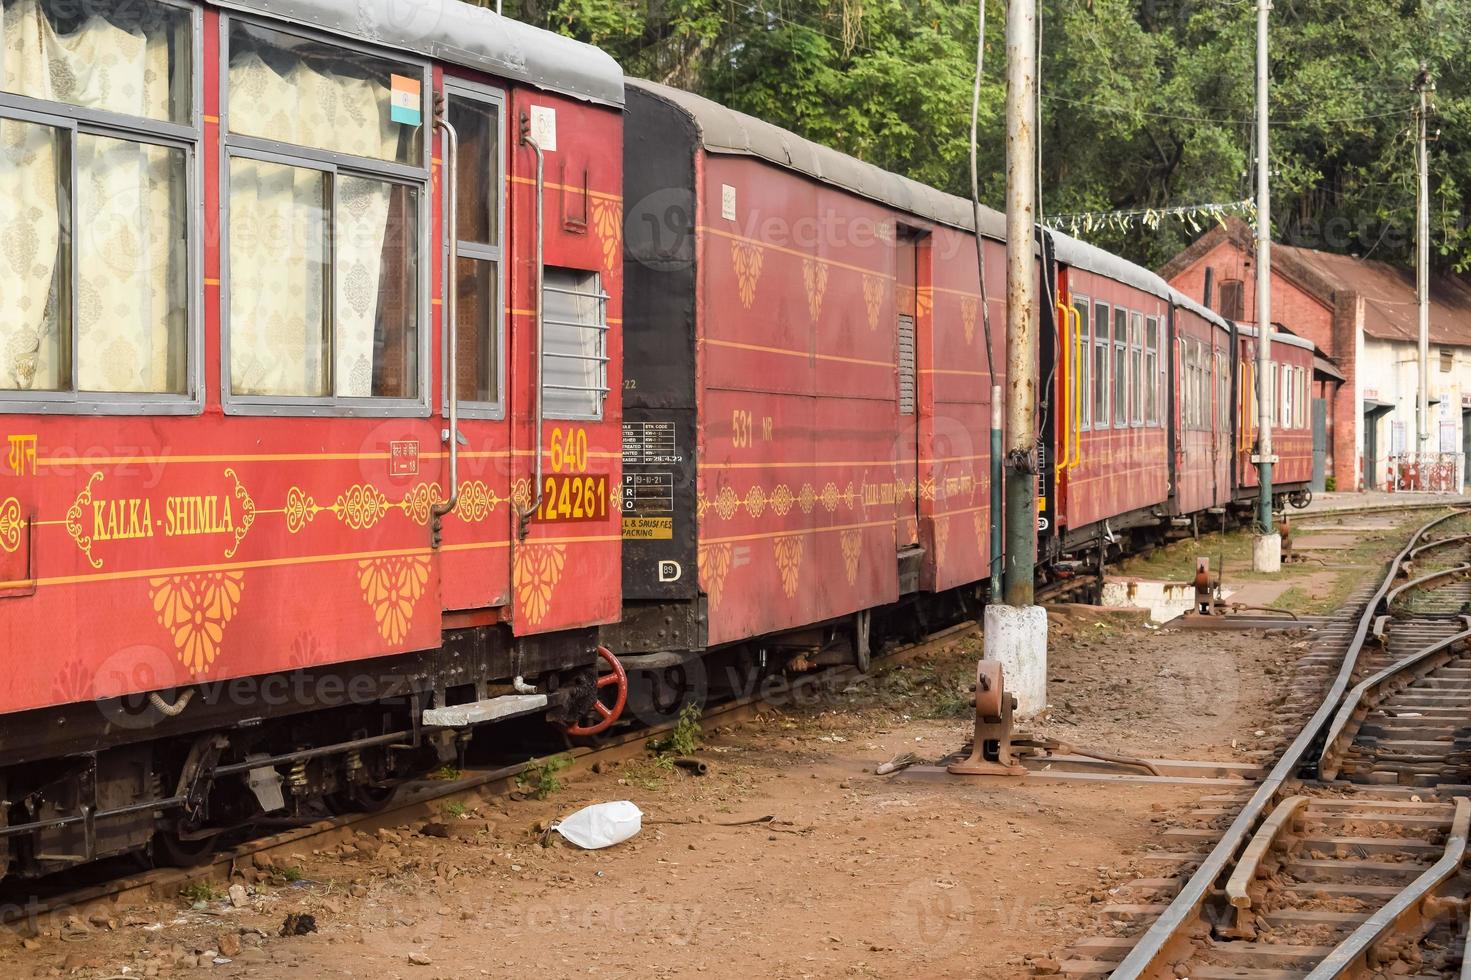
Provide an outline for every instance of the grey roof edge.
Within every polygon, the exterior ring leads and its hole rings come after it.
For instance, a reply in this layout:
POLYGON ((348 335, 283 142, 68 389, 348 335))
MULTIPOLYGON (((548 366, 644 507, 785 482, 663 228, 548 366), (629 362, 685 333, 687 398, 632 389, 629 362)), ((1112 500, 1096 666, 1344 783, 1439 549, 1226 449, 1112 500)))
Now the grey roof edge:
MULTIPOLYGON (((965 231, 975 232, 974 208, 970 201, 888 171, 701 96, 645 79, 627 78, 627 85, 659 98, 681 109, 694 123, 704 149, 709 153, 751 156, 899 210, 965 231)), ((1001 242, 1005 238, 1004 215, 982 205, 982 235, 1001 242)))
POLYGON ((1054 230, 1049 232, 1053 240, 1058 261, 1075 268, 1101 275, 1171 301, 1179 294, 1154 272, 1098 247, 1054 230))
POLYGON ((209 0, 219 8, 251 13, 391 49, 405 51, 591 102, 621 108, 624 104, 624 75, 613 57, 595 47, 497 14, 492 10, 453 0, 209 0))
MULTIPOLYGON (((1280 343, 1316 352, 1317 348, 1313 342, 1294 334, 1286 333, 1279 329, 1274 329, 1272 333, 1272 340, 1274 344, 1280 343)), ((1237 329, 1240 335, 1244 337, 1254 338, 1258 336, 1258 332, 1255 326, 1238 324, 1237 329)))

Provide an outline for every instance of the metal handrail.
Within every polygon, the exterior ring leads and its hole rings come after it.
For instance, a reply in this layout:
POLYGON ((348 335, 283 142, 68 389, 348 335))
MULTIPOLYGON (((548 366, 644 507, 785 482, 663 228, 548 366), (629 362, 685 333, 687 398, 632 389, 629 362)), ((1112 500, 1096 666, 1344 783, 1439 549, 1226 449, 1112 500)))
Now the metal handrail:
POLYGON ((1429 530, 1446 521, 1467 513, 1459 510, 1430 521, 1418 530, 1391 564, 1388 573, 1358 619, 1358 627, 1326 697, 1189 880, 1182 887, 1174 899, 1115 970, 1110 980, 1135 980, 1166 964, 1172 940, 1177 938, 1186 921, 1196 916, 1217 879, 1248 839, 1261 816, 1274 804, 1288 779, 1296 775, 1305 757, 1335 713, 1357 666, 1358 655, 1401 563, 1429 530))
POLYGON ((459 464, 458 397, 458 329, 457 310, 458 274, 457 171, 458 137, 455 127, 449 122, 447 104, 436 114, 435 127, 444 131, 446 138, 446 194, 448 206, 448 266, 444 277, 446 286, 444 336, 447 347, 447 375, 446 380, 447 426, 441 438, 449 444, 449 489, 447 500, 434 504, 431 510, 436 529, 431 542, 437 547, 439 543, 438 521, 455 510, 460 496, 458 474, 459 464))
POLYGON ((524 538, 528 530, 530 518, 540 510, 543 502, 544 348, 545 329, 544 310, 544 228, 545 154, 531 132, 529 116, 523 116, 521 138, 523 143, 533 149, 537 158, 535 193, 536 246, 535 251, 535 328, 536 332, 535 353, 534 436, 535 445, 533 495, 527 506, 520 510, 519 533, 524 538))

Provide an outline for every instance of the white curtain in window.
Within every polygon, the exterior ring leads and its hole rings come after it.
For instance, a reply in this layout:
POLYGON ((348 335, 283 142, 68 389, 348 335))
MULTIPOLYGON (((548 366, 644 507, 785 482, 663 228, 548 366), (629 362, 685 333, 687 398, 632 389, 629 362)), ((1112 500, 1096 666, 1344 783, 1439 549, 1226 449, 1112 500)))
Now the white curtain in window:
MULTIPOLYGON (((402 127, 390 121, 386 93, 367 80, 322 73, 298 62, 283 76, 252 51, 232 58, 230 70, 230 124, 232 131, 262 134, 283 142, 313 146, 329 145, 334 151, 376 158, 391 157, 402 127)), ((375 330, 391 189, 381 181, 343 176, 338 178, 335 237, 337 289, 335 350, 336 394, 343 397, 369 397, 372 392, 375 330)), ((231 353, 234 378, 247 363, 264 365, 315 344, 321 330, 320 309, 302 308, 293 322, 291 310, 266 297, 240 296, 243 281, 267 281, 267 269, 236 270, 237 252, 231 245, 231 353), (274 306, 275 321, 270 331, 254 328, 236 314, 237 304, 274 306), (300 339, 287 343, 283 335, 294 331, 300 339)), ((232 235, 237 222, 252 213, 268 213, 292 208, 295 189, 280 187, 281 198, 272 197, 263 181, 254 194, 237 201, 232 186, 231 209, 232 235)), ((254 260, 273 269, 302 261, 293 244, 290 251, 264 248, 254 260)), ((242 178, 251 167, 272 165, 236 160, 242 178)), ((275 394, 306 394, 282 389, 275 394)))
MULTIPOLYGON (((119 140, 81 136, 75 147, 79 187, 77 353, 79 385, 83 390, 137 392, 181 390, 185 331, 183 219, 178 153, 119 140)), ((70 387, 59 357, 60 322, 55 299, 70 289, 60 276, 57 244, 69 222, 58 174, 58 142, 48 130, 5 121, 0 195, 25 204, 8 222, 4 234, 11 270, 19 276, 22 302, 0 312, 0 348, 9 362, 0 373, 0 386, 43 389, 70 387)), ((35 97, 135 115, 166 119, 169 111, 169 59, 166 33, 150 36, 117 27, 98 14, 88 18, 72 34, 58 34, 36 0, 21 0, 3 5, 3 73, 6 89, 35 97)))
POLYGON ((229 265, 231 391, 244 395, 327 396, 326 284, 330 258, 327 239, 326 175, 320 171, 238 158, 231 159, 229 197, 230 214, 229 265))

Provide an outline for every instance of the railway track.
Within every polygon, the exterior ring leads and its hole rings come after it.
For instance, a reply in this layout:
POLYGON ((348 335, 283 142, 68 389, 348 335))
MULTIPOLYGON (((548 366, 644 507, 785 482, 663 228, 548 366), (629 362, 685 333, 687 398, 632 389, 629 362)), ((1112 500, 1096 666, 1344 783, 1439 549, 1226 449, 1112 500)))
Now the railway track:
MULTIPOLYGON (((422 779, 405 784, 392 803, 378 810, 326 818, 269 834, 255 836, 217 851, 196 866, 98 874, 96 880, 77 885, 61 885, 58 876, 11 885, 11 894, 0 888, 0 924, 39 923, 103 903, 113 908, 160 898, 175 898, 188 883, 206 880, 228 881, 233 871, 259 858, 287 859, 294 854, 339 843, 359 834, 435 817, 446 806, 456 802, 473 803, 479 794, 514 790, 517 777, 541 760, 533 758, 492 769, 464 772, 454 780, 422 779)), ((562 754, 572 756, 571 773, 643 755, 648 739, 673 729, 672 724, 636 728, 593 746, 574 747, 562 754)), ((896 666, 933 652, 977 627, 975 621, 963 621, 873 658, 871 669, 896 666)), ((771 696, 758 693, 706 705, 700 717, 704 726, 733 724, 750 718, 772 705, 771 696)), ((859 674, 855 667, 841 666, 795 677, 786 692, 799 696, 803 684, 825 685, 846 683, 859 674)))
POLYGON ((1156 856, 1176 864, 1178 875, 1137 881, 1128 890, 1142 900, 1117 912, 1148 926, 1136 937, 1108 937, 1076 944, 1059 966, 1067 976, 1271 980, 1390 977, 1471 979, 1471 957, 1465 956, 1469 876, 1463 871, 1471 816, 1471 604, 1471 514, 1459 512, 1431 521, 1413 535, 1376 588, 1364 589, 1349 606, 1351 613, 1324 629, 1303 663, 1287 710, 1306 720, 1253 794, 1207 798, 1192 815, 1199 826, 1166 832, 1176 849, 1156 856), (1209 852, 1191 850, 1216 840, 1209 852))

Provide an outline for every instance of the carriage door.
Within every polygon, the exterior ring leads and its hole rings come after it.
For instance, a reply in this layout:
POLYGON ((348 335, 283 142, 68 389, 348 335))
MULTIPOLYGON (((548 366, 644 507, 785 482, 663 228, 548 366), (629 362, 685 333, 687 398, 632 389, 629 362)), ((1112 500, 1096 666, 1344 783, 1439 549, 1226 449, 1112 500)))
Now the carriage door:
MULTIPOLYGON (((919 541, 919 439, 917 329, 919 310, 918 281, 918 233, 900 226, 897 230, 896 300, 899 436, 895 459, 896 472, 895 497, 898 548, 901 554, 916 547, 919 541)), ((908 563, 901 562, 901 578, 908 569, 908 563)))
MULTIPOLYGON (((508 538, 511 518, 510 443, 506 416, 504 224, 504 154, 505 100, 499 90, 446 78, 449 120, 457 132, 458 150, 454 159, 453 186, 447 194, 443 234, 446 289, 453 289, 455 355, 451 379, 448 344, 443 355, 445 411, 451 391, 459 409, 459 500, 455 511, 443 522, 444 560, 468 563, 459 574, 444 575, 444 607, 451 610, 498 606, 510 601, 510 562, 487 560, 486 556, 505 555, 494 546, 508 538)), ((451 176, 447 168, 440 171, 447 183, 451 176)))

